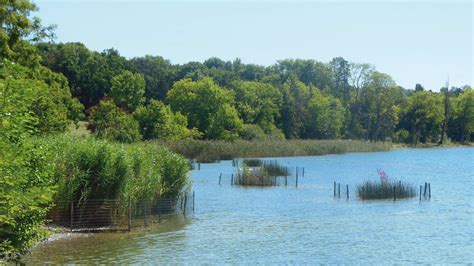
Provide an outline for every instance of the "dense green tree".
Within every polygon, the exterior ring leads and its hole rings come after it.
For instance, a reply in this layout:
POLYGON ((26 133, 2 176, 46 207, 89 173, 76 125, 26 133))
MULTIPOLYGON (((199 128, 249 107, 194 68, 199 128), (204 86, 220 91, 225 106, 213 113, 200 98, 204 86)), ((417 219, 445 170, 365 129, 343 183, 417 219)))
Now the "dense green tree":
POLYGON ((188 117, 189 127, 196 128, 203 133, 205 138, 220 139, 234 138, 237 134, 238 130, 242 123, 234 106, 234 93, 230 90, 220 87, 210 78, 205 78, 198 81, 193 81, 190 79, 186 79, 176 82, 168 93, 167 100, 173 110, 181 113, 188 117))
POLYGON ((232 87, 236 94, 236 107, 244 123, 251 124, 258 124, 266 133, 270 133, 275 127, 276 121, 280 120, 280 115, 279 111, 282 103, 282 96, 279 90, 271 85, 260 82, 252 81, 239 81, 234 83, 232 87))
POLYGON ((467 141, 472 141, 472 136, 474 132, 474 90, 469 88, 465 90, 457 97, 453 99, 452 104, 452 115, 450 124, 449 128, 453 137, 462 143, 464 143, 467 141))
POLYGON ((148 55, 144 57, 138 57, 131 59, 131 62, 133 70, 140 73, 144 76, 146 85, 145 92, 145 96, 147 100, 153 99, 164 100, 168 91, 172 86, 174 82, 178 73, 178 67, 173 65, 167 60, 159 56, 150 56, 148 55))
POLYGON ((142 137, 140 134, 138 122, 130 115, 126 113, 117 106, 115 105, 113 101, 108 100, 104 101, 101 101, 100 104, 92 108, 89 119, 89 128, 97 137, 123 142, 132 142, 140 140, 142 137))
POLYGON ((281 90, 283 97, 283 102, 281 108, 281 127, 286 137, 290 139, 295 138, 301 138, 305 137, 304 126, 305 122, 304 120, 307 115, 307 109, 308 103, 311 98, 311 91, 312 89, 301 82, 294 76, 292 76, 282 85, 281 90))
POLYGON ((330 139, 340 138, 341 134, 341 131, 343 127, 344 117, 344 109, 339 99, 336 98, 330 95, 326 95, 316 89, 308 105, 308 116, 305 124, 306 130, 305 130, 307 138, 330 139))
POLYGON ((134 118, 139 122, 141 133, 144 139, 154 139, 177 140, 199 137, 199 132, 195 129, 188 129, 187 126, 188 125, 187 118, 179 113, 173 113, 170 107, 157 100, 151 100, 147 106, 139 106, 133 114, 134 118))
POLYGON ((397 125, 399 117, 400 107, 402 99, 402 92, 389 75, 378 72, 373 72, 367 85, 361 93, 361 113, 360 122, 362 126, 362 136, 367 139, 374 141, 384 140, 392 135, 397 125))
POLYGON ((122 73, 114 77, 111 82, 112 84, 110 91, 110 95, 116 105, 128 111, 133 112, 138 106, 144 102, 145 84, 145 80, 142 74, 137 73, 133 73, 129 71, 125 71, 122 73))
POLYGON ((341 99, 344 104, 348 103, 350 99, 350 87, 349 83, 350 77, 350 65, 348 61, 341 57, 333 58, 329 64, 333 72, 333 91, 334 95, 341 99))
POLYGON ((441 132, 441 124, 443 117, 441 98, 436 95, 435 93, 427 91, 419 91, 408 98, 408 102, 403 119, 404 120, 402 124, 410 134, 411 143, 415 145, 421 142, 425 143, 428 142, 436 142, 439 140, 441 132))
POLYGON ((110 49, 106 50, 101 53, 91 51, 80 43, 51 44, 41 43, 37 45, 43 59, 42 63, 49 68, 54 71, 62 73, 67 78, 73 96, 78 98, 87 109, 97 104, 105 95, 110 92, 111 82, 112 78, 120 74, 125 70, 130 69, 130 63, 124 58, 120 56, 116 50, 110 49))

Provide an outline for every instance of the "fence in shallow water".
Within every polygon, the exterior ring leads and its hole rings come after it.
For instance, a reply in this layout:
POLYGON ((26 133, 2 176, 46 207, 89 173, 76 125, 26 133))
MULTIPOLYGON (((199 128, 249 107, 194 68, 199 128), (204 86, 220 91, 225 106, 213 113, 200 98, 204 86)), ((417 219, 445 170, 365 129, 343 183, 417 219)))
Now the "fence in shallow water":
POLYGON ((47 217, 51 224, 61 226, 69 229, 72 231, 123 231, 130 230, 137 227, 144 227, 159 223, 164 219, 174 215, 181 215, 188 218, 194 211, 195 195, 194 191, 185 193, 175 198, 163 198, 151 201, 143 200, 127 200, 105 199, 92 199, 85 201, 68 201, 56 202, 56 204, 49 212, 47 217))

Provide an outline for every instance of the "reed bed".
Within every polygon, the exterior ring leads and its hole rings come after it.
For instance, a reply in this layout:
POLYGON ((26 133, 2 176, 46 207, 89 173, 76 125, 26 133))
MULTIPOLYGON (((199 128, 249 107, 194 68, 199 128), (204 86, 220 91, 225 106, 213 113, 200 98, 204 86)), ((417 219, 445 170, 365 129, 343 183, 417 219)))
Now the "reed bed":
POLYGON ((244 165, 243 169, 237 173, 236 177, 235 182, 236 185, 247 186, 273 186, 275 183, 275 177, 271 176, 262 168, 250 168, 244 165))
POLYGON ((401 181, 397 182, 377 182, 367 181, 364 183, 359 185, 357 188, 358 197, 363 200, 395 199, 407 198, 416 197, 416 188, 412 184, 402 183, 401 181))
POLYGON ((167 148, 190 159, 195 159, 201 162, 213 162, 221 160, 228 160, 236 158, 269 157, 296 156, 320 155, 329 154, 339 154, 351 152, 366 152, 385 151, 391 149, 391 143, 385 142, 373 142, 354 140, 279 140, 257 141, 249 141, 239 140, 231 142, 221 141, 186 140, 177 142, 155 141, 151 142, 167 148))
POLYGON ((275 160, 246 159, 242 162, 242 168, 237 170, 235 182, 236 185, 249 186, 277 186, 277 177, 288 176, 289 174, 288 168, 277 164, 279 163, 275 160))
POLYGON ((284 166, 281 166, 276 160, 273 160, 269 161, 263 161, 263 169, 271 176, 289 176, 290 174, 288 168, 284 166))

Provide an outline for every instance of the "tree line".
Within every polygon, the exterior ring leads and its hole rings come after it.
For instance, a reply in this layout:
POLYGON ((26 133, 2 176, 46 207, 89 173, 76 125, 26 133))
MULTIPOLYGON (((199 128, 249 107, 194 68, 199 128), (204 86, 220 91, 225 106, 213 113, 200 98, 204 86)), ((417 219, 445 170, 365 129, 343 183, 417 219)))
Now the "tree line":
POLYGON ((142 139, 170 139, 174 140, 186 138, 234 140, 239 138, 248 140, 263 139, 358 139, 374 141, 389 141, 411 144, 428 143, 441 143, 449 139, 463 143, 472 140, 474 129, 474 94, 470 86, 443 88, 438 92, 424 89, 422 85, 416 84, 415 89, 407 89, 397 85, 389 75, 378 71, 372 65, 349 62, 341 57, 334 58, 328 64, 314 60, 286 59, 269 66, 242 63, 239 59, 225 61, 215 57, 202 62, 191 62, 184 64, 174 64, 160 56, 145 56, 128 59, 120 55, 117 50, 109 49, 100 52, 92 51, 80 43, 38 43, 36 47, 42 59, 40 63, 53 71, 66 77, 73 97, 77 98, 85 106, 85 114, 90 123, 90 129, 99 136, 122 141, 134 141, 142 139))

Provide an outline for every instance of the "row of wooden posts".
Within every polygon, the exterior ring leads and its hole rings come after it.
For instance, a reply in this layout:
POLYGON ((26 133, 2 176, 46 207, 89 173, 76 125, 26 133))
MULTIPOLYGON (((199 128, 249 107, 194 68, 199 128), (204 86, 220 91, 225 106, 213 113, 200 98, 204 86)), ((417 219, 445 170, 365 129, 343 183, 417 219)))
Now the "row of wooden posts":
MULTIPOLYGON (((430 183, 425 182, 424 185, 424 191, 423 195, 426 199, 427 189, 428 191, 428 198, 431 199, 431 188, 430 183)), ((423 185, 420 185, 419 199, 421 202, 422 189, 423 185)))
MULTIPOLYGON (((341 184, 339 183, 337 183, 337 195, 339 199, 341 195, 340 188, 341 190, 341 184)), ((349 188, 347 183, 346 186, 346 198, 349 199, 349 188)), ((336 197, 336 182, 334 182, 334 197, 336 197)))

